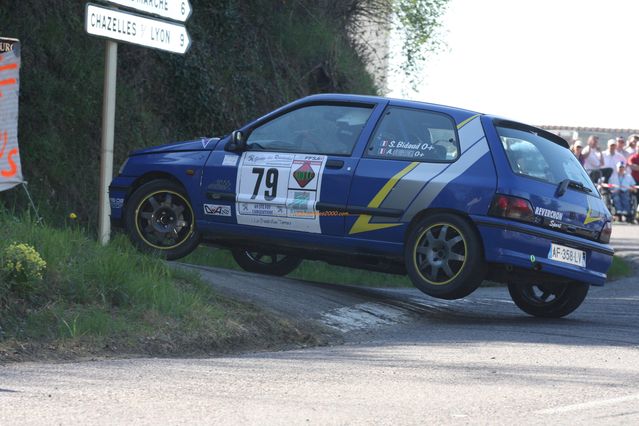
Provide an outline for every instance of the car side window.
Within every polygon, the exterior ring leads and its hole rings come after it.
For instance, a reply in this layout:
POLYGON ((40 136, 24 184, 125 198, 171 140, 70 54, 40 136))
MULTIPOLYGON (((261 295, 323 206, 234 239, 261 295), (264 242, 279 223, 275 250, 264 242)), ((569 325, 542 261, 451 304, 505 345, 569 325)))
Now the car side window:
POLYGON ((249 150, 281 151, 333 155, 350 155, 363 129, 373 110, 373 106, 331 105, 313 105, 293 110, 258 127, 251 132, 247 140, 247 146, 249 150))
POLYGON ((459 156, 459 147, 454 120, 447 115, 428 111, 397 107, 389 107, 385 112, 370 141, 366 151, 366 157, 429 162, 452 162, 459 156))

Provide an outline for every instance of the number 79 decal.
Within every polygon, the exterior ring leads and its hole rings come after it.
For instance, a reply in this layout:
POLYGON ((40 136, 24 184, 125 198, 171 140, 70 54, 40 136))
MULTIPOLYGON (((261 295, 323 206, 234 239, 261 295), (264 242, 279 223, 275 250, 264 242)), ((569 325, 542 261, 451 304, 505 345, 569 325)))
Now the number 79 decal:
MULTIPOLYGON (((264 199, 267 201, 271 201, 277 197, 277 189, 278 177, 279 173, 276 168, 269 168, 266 172, 265 185, 267 189, 264 191, 264 199)), ((255 167, 251 170, 253 174, 257 174, 257 178, 251 199, 255 200, 259 193, 265 169, 260 167, 255 167)))

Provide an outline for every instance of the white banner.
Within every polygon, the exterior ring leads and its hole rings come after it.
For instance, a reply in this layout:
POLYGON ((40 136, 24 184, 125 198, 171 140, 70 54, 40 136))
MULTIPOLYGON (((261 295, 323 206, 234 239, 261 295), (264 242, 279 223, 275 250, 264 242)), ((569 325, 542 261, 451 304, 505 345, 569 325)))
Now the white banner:
POLYGON ((22 171, 17 137, 18 131, 18 109, 19 87, 20 53, 20 42, 14 39, 0 38, 0 192, 9 189, 23 182, 22 171))

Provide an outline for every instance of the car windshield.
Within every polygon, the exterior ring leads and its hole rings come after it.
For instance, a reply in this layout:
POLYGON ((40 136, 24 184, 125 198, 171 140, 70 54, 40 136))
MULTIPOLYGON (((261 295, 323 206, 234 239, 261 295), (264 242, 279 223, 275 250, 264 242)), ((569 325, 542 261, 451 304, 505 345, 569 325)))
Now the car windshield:
POLYGON ((593 194, 597 193, 587 173, 570 150, 550 140, 530 131, 498 126, 497 130, 511 167, 515 173, 549 182, 553 184, 558 184, 567 179, 581 183, 586 188, 590 189, 593 194))

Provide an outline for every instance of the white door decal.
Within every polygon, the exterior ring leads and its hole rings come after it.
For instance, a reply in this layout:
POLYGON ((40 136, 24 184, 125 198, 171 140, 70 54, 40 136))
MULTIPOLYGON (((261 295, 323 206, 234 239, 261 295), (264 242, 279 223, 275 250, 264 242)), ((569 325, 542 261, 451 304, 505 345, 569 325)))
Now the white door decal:
POLYGON ((315 207, 320 195, 322 177, 327 156, 316 155, 258 152, 246 152, 242 155, 238 169, 236 210, 238 224, 317 233, 321 233, 319 217, 315 207))

